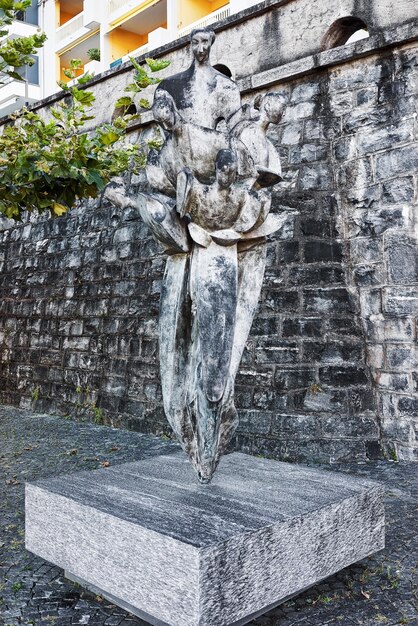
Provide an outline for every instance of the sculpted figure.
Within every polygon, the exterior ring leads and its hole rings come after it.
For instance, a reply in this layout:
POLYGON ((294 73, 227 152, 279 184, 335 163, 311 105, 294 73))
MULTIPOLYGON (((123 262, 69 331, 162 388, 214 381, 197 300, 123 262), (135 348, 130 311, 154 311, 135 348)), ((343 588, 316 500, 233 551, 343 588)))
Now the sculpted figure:
MULTIPOLYGON (((155 93, 153 108, 154 118, 163 130, 165 141, 160 152, 149 155, 146 173, 152 192, 138 194, 134 202, 156 239, 163 244, 168 255, 162 286, 160 305, 160 368, 164 407, 167 418, 193 465, 201 482, 209 482, 235 431, 238 421, 234 400, 234 383, 259 299, 264 274, 266 251, 266 237, 294 218, 288 214, 270 215, 271 195, 267 187, 280 179, 280 161, 276 150, 266 136, 269 125, 277 123, 283 111, 284 100, 272 93, 255 100, 255 108, 241 111, 240 94, 235 83, 215 70, 209 63, 210 49, 215 37, 211 30, 192 31, 191 44, 194 59, 189 69, 161 82, 155 93), (221 132, 216 128, 220 120, 224 120, 229 131, 221 132)), ((110 198, 117 200, 118 188, 110 188, 110 198)))
POLYGON ((232 129, 231 134, 235 137, 240 139, 246 146, 253 157, 258 173, 258 184, 261 186, 270 186, 281 180, 281 167, 279 154, 273 144, 267 137, 267 132, 270 125, 279 123, 283 114, 286 102, 284 96, 274 93, 269 93, 265 95, 257 97, 254 102, 254 109, 259 111, 258 115, 239 121, 232 129))
POLYGON ((241 109, 241 101, 239 89, 233 81, 212 67, 209 60, 211 48, 215 40, 215 34, 212 30, 204 29, 194 29, 191 34, 191 48, 194 58, 190 67, 185 71, 163 80, 157 88, 157 95, 159 90, 164 90, 172 96, 178 110, 186 121, 195 123, 206 128, 214 129, 221 120, 228 121, 235 113, 241 109))
MULTIPOLYGON (((237 157, 237 173, 240 178, 257 177, 257 171, 248 150, 238 138, 210 128, 206 128, 185 120, 178 110, 172 96, 161 89, 156 94, 152 108, 155 120, 161 125, 167 135, 165 143, 159 154, 159 165, 175 191, 178 172, 186 168, 190 168, 201 181, 212 181, 215 174, 215 164, 218 151, 224 149, 233 149, 237 157)), ((153 178, 154 172, 147 168, 148 181, 154 186, 158 188, 160 174, 153 178)))
POLYGON ((264 192, 251 189, 256 181, 256 177, 242 181, 238 181, 238 167, 236 153, 230 149, 218 151, 215 164, 216 169, 215 182, 210 185, 200 183, 190 169, 185 169, 177 176, 177 210, 181 217, 187 216, 190 221, 189 230, 193 239, 201 245, 205 245, 204 241, 215 239, 218 243, 226 245, 237 242, 243 238, 243 233, 252 229, 256 224, 264 222, 270 208, 271 200, 270 195, 264 192), (202 233, 206 230, 206 236, 202 233))

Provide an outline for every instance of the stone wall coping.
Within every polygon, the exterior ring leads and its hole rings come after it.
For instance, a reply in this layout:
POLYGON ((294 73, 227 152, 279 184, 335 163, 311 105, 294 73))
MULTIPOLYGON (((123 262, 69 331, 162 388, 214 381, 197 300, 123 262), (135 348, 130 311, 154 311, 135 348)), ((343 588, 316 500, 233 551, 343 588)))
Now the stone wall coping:
POLYGON ((274 67, 246 78, 238 82, 241 92, 246 93, 257 89, 261 89, 271 85, 305 76, 318 70, 350 62, 357 59, 373 55, 383 50, 418 40, 418 19, 398 26, 382 30, 378 34, 351 44, 341 46, 301 58, 286 64, 274 67))
MULTIPOLYGON (((319 70, 337 66, 362 58, 373 55, 381 51, 418 40, 418 19, 402 25, 383 30, 378 34, 360 41, 304 57, 286 64, 280 65, 245 78, 237 82, 242 94, 249 93, 311 74, 319 70)), ((154 119, 151 111, 141 113, 141 119, 130 125, 129 132, 153 123, 154 119)))

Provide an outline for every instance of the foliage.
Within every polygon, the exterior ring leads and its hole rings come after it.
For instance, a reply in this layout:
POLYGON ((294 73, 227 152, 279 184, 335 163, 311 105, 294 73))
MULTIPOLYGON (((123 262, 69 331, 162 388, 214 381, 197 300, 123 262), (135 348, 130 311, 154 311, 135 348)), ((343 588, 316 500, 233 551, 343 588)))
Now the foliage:
MULTIPOLYGON (((134 81, 125 87, 125 91, 134 95, 134 96, 150 85, 157 84, 161 80, 150 76, 147 71, 136 62, 134 58, 130 57, 130 60, 135 68, 134 81)), ((145 61, 151 72, 157 72, 167 67, 170 63, 169 61, 159 60, 154 60, 150 58, 146 58, 145 61)), ((135 104, 133 96, 123 96, 117 101, 115 107, 127 110, 130 106, 135 104)), ((140 99, 139 103, 141 107, 145 109, 149 108, 149 102, 145 99, 140 99)))
POLYGON ((93 61, 99 61, 101 60, 101 56, 100 49, 98 48, 90 48, 87 52, 87 54, 90 60, 93 61))
MULTIPOLYGON (((24 211, 50 211, 52 216, 61 216, 80 199, 96 197, 112 177, 123 174, 129 169, 144 167, 145 157, 139 146, 121 143, 127 127, 138 116, 125 114, 117 118, 110 124, 104 124, 89 132, 83 131, 85 123, 95 118, 91 113, 91 106, 95 100, 93 93, 83 88, 83 84, 92 77, 84 75, 77 80, 75 85, 70 87, 61 81, 60 86, 67 92, 67 97, 57 106, 50 109, 51 119, 44 119, 37 113, 25 110, 12 116, 15 123, 6 127, 0 139, 0 212, 12 219, 20 220, 24 211)), ((145 86, 157 83, 159 79, 150 77, 144 69, 134 62, 136 71, 134 79, 137 93, 145 86)), ((69 68, 63 73, 72 80, 82 65, 80 60, 73 60, 69 68)), ((153 62, 154 71, 167 66, 167 62, 153 62)))
MULTIPOLYGON (((0 84, 4 83, 9 77, 16 80, 22 81, 24 80, 16 70, 21 67, 34 65, 35 61, 33 57, 37 50, 42 47, 46 39, 44 34, 40 33, 32 36, 9 39, 3 39, 0 45, 0 84)), ((8 33, 9 27, 12 23, 17 11, 23 11, 31 5, 31 0, 24 0, 20 1, 10 0, 0 0, 0 38, 4 38, 8 33)))

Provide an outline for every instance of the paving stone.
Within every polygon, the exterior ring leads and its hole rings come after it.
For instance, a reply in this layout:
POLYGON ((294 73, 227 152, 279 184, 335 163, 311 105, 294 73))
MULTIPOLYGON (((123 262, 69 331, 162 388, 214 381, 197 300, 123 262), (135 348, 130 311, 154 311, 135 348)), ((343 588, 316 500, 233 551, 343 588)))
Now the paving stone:
MULTIPOLYGON (((136 460, 157 454, 179 450, 175 444, 138 433, 91 424, 85 424, 47 415, 40 415, 0 405, 0 516, 2 523, 0 531, 0 625, 67 626, 84 623, 94 626, 147 626, 144 622, 64 579, 62 571, 25 551, 21 543, 12 545, 13 541, 21 541, 23 526, 23 482, 98 466, 106 459, 112 464, 136 460), (88 464, 85 458, 96 459, 88 464), (67 454, 76 448, 77 454, 67 454)), ((417 464, 376 461, 323 467, 377 480, 386 485, 386 507, 387 517, 386 550, 342 571, 253 622, 254 626, 418 626, 418 595, 416 571, 418 505, 417 464)))

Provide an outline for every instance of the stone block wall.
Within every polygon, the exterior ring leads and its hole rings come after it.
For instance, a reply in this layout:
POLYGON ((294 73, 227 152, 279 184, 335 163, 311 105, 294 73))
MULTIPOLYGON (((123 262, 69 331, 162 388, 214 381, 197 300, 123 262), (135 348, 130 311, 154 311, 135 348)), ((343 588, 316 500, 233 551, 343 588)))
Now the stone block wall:
POLYGON ((291 100, 283 123, 274 135, 281 150, 288 185, 277 191, 276 209, 296 208, 300 213, 294 240, 273 244, 260 311, 253 328, 246 364, 251 366, 253 378, 244 375, 244 365, 238 383, 242 405, 247 407, 246 419, 241 421, 241 444, 256 452, 295 456, 305 449, 308 456, 326 452, 339 458, 345 455, 372 456, 378 452, 377 438, 388 457, 417 458, 417 357, 416 324, 418 309, 417 223, 418 51, 414 45, 318 72, 314 76, 285 84, 291 100), (260 366, 266 370, 260 380, 260 366))
MULTIPOLYGON (((295 232, 270 242, 267 267, 261 300, 237 379, 236 396, 241 422, 233 446, 246 451, 285 459, 322 461, 392 457, 414 459, 417 455, 417 376, 416 337, 417 299, 416 232, 418 144, 418 52, 409 28, 386 37, 383 47, 380 39, 302 59, 297 65, 270 67, 250 61, 252 75, 240 79, 245 100, 263 91, 285 90, 290 96, 284 120, 270 135, 280 148, 285 178, 275 191, 272 211, 298 210, 295 232)), ((0 221, 0 401, 120 425, 145 432, 171 434, 162 407, 158 368, 158 301, 165 258, 134 210, 118 211, 102 199, 72 210, 68 216, 54 220, 33 217, 21 225, 0 221)), ((281 22, 279 12, 295 2, 266 2, 263 14, 257 8, 243 20, 220 26, 213 60, 226 62, 222 55, 222 37, 229 47, 241 41, 240 54, 245 58, 242 33, 252 29, 272 35, 272 24, 281 22)), ((95 84, 100 120, 110 114, 99 95, 115 92, 130 78, 119 73, 95 84)), ((187 50, 179 44, 163 53, 173 60, 173 72, 188 66, 187 50)), ((243 70, 237 56, 229 59, 234 76, 243 70)))
POLYGON ((333 143, 334 170, 337 176, 341 235, 348 244, 347 282, 351 291, 357 294, 366 341, 366 354, 376 392, 377 409, 384 439, 396 443, 396 449, 402 458, 415 459, 417 454, 418 404, 416 376, 418 364, 416 325, 418 313, 418 123, 418 48, 412 45, 374 57, 347 72, 339 67, 329 73, 329 100, 332 110, 337 111, 341 120, 341 134, 333 143))

